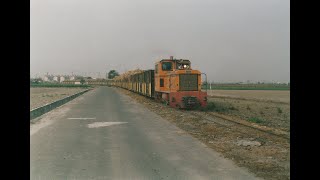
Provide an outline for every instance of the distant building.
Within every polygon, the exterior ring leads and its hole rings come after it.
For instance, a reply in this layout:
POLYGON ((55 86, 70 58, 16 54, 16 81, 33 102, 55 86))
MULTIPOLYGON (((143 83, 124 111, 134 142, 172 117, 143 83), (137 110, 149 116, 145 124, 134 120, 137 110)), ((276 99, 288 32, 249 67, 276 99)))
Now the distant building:
POLYGON ((81 80, 66 80, 61 83, 65 84, 81 84, 80 81, 81 80))
POLYGON ((65 77, 64 76, 60 76, 59 82, 63 82, 65 79, 65 77))
POLYGON ((48 80, 49 82, 49 78, 46 76, 45 75, 42 79, 42 80, 47 82, 48 80))
POLYGON ((43 81, 48 82, 53 81, 54 76, 52 75, 45 75, 42 79, 43 81))
POLYGON ((55 81, 59 82, 59 76, 54 76, 53 79, 53 81, 55 81))
POLYGON ((50 75, 46 74, 48 75, 44 75, 41 79, 46 82, 57 82, 61 83, 68 80, 74 81, 75 80, 79 80, 79 81, 83 78, 82 76, 74 75, 50 75))

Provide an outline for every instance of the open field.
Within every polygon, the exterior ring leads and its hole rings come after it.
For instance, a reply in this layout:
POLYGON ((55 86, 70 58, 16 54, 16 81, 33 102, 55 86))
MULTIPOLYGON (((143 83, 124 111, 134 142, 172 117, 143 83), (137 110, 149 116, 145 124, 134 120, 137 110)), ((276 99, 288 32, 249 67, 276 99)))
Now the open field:
MULTIPOLYGON (((282 136, 273 135, 265 131, 260 131, 257 127, 262 127, 266 126, 271 132, 275 132, 280 131, 290 133, 290 105, 287 103, 280 103, 260 101, 256 101, 241 99, 226 98, 222 97, 216 98, 209 98, 209 104, 214 104, 214 108, 203 112, 195 110, 189 111, 175 109, 150 99, 123 89, 116 88, 121 92, 133 98, 138 102, 142 104, 150 110, 156 113, 162 117, 173 123, 185 132, 190 134, 211 148, 219 152, 225 157, 234 161, 237 165, 245 167, 258 176, 267 179, 290 179, 290 137, 286 133, 286 137, 282 136), (222 116, 227 117, 238 123, 233 123, 221 117, 222 116), (240 125, 241 120, 245 121, 247 126, 240 125)), ((223 95, 231 95, 224 92, 223 95)), ((245 97, 251 97, 249 94, 245 97)))
MULTIPOLYGON (((211 89, 216 90, 287 90, 289 91, 290 89, 290 85, 286 84, 211 84, 211 89)), ((210 84, 208 84, 208 86, 204 85, 203 84, 202 89, 210 88, 210 84)))
POLYGON ((84 85, 78 84, 70 84, 54 83, 30 83, 30 87, 43 87, 41 88, 50 87, 59 87, 74 88, 87 88, 91 86, 85 84, 84 85))
POLYGON ((83 88, 42 88, 38 87, 36 88, 30 88, 30 110, 44 105, 51 102, 58 100, 76 93, 80 92, 84 90, 83 88))
POLYGON ((248 121, 252 121, 260 125, 278 129, 283 131, 290 132, 290 91, 279 91, 247 90, 212 90, 207 92, 209 96, 208 102, 213 104, 216 108, 212 111, 222 114, 242 119, 248 121))
POLYGON ((290 132, 290 104, 279 103, 260 101, 243 100, 227 98, 213 98, 208 98, 208 102, 214 104, 215 108, 212 109, 213 112, 216 112, 221 114, 230 116, 248 121, 251 121, 261 125, 269 127, 274 128, 288 132, 290 132))
POLYGON ((241 98, 249 100, 257 100, 268 101, 281 102, 290 103, 290 91, 283 91, 265 90, 209 90, 207 91, 209 96, 218 97, 228 97, 237 98, 241 99, 241 98))

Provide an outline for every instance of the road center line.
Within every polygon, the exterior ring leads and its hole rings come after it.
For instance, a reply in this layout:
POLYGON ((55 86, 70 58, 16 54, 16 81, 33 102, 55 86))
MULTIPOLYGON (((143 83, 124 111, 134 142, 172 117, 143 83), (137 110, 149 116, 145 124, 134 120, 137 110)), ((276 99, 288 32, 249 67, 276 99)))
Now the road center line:
POLYGON ((89 124, 88 123, 88 128, 96 128, 109 126, 121 124, 127 123, 129 122, 97 122, 89 124))

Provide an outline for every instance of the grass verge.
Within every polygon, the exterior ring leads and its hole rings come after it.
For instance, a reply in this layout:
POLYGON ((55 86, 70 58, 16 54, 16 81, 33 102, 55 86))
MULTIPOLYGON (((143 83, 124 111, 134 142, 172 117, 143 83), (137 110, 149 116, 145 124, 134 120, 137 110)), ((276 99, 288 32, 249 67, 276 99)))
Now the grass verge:
POLYGON ((86 85, 74 84, 66 84, 50 83, 30 83, 30 87, 50 87, 48 88, 52 87, 54 88, 61 87, 76 88, 87 88, 91 87, 90 85, 86 85))
POLYGON ((254 123, 262 123, 263 121, 263 120, 257 117, 252 117, 247 120, 254 123))

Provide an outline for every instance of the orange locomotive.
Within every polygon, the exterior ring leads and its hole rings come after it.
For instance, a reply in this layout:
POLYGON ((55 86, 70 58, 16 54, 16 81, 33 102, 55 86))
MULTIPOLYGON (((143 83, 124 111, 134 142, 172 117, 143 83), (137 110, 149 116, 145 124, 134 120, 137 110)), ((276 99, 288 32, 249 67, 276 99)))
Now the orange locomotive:
POLYGON ((155 95, 154 99, 166 102, 166 103, 172 107, 183 108, 192 108, 199 105, 203 107, 207 106, 207 92, 201 91, 201 72, 197 70, 193 70, 191 67, 191 63, 189 60, 177 59, 173 59, 173 55, 168 59, 163 59, 156 63, 154 73, 155 95))
POLYGON ((154 70, 148 70, 129 71, 121 76, 115 78, 107 84, 110 85, 117 86, 151 98, 155 98, 156 100, 164 102, 172 107, 190 109, 199 106, 205 107, 207 104, 207 92, 201 92, 201 72, 197 70, 192 70, 190 61, 181 59, 180 60, 174 59, 171 55, 170 59, 163 59, 156 63, 154 70))

